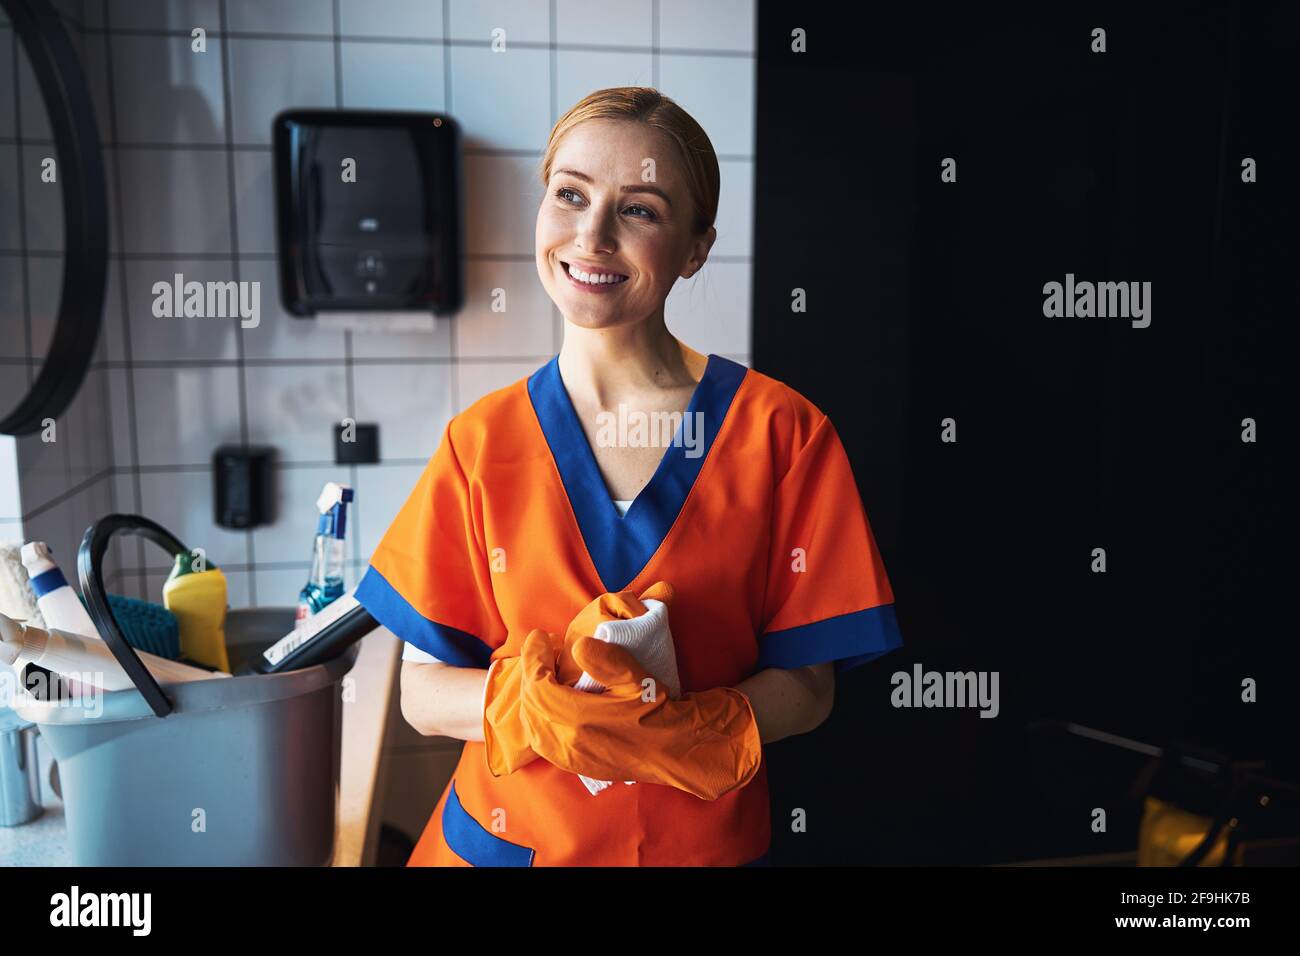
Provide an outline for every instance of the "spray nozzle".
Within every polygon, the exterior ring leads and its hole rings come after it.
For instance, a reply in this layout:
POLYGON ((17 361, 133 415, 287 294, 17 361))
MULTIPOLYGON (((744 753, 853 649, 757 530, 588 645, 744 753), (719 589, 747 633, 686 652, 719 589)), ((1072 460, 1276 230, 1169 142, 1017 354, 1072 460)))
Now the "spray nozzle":
POLYGON ((328 481, 317 501, 317 507, 321 514, 318 524, 317 534, 325 534, 341 539, 345 536, 346 506, 355 498, 352 487, 328 481))
POLYGON ((31 541, 22 545, 20 553, 21 559, 26 568, 36 563, 51 560, 51 550, 45 541, 31 541))
POLYGON ((322 515, 326 514, 336 505, 353 501, 353 489, 349 486, 343 485, 333 482, 327 482, 317 501, 317 507, 322 515))

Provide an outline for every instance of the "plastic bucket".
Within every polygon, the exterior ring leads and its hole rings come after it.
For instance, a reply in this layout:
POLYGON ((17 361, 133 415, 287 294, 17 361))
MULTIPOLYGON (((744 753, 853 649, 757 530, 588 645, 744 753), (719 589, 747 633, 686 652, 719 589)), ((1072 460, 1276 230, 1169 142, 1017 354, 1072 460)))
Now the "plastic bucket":
MULTIPOLYGON (((73 862, 79 866, 268 866, 329 865, 333 855, 338 794, 342 707, 339 683, 355 662, 360 647, 354 644, 338 657, 323 664, 281 674, 234 677, 161 685, 174 705, 168 716, 159 718, 137 690, 107 692, 89 700, 39 700, 24 692, 14 701, 15 712, 38 725, 58 764, 73 862)), ((232 669, 293 629, 294 608, 232 610, 225 624, 232 669)))
MULTIPOLYGON (((111 514, 88 527, 77 555, 81 592, 96 628, 134 685, 134 689, 42 701, 25 690, 12 705, 15 712, 38 726, 58 764, 71 852, 76 866, 147 866, 154 865, 251 866, 325 865, 332 861, 338 793, 342 708, 339 684, 360 653, 356 644, 326 663, 291 671, 160 685, 123 636, 105 594, 101 564, 110 539, 117 534, 142 536, 176 555, 188 549, 162 526, 140 515, 111 514)), ((293 628, 292 607, 228 611, 224 628, 230 665, 234 672, 293 628)))

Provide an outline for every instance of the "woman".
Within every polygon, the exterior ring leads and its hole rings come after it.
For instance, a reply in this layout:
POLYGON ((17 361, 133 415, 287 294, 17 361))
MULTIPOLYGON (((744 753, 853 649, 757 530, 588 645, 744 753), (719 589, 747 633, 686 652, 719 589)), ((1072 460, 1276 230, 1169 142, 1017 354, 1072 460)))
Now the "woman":
MULTIPOLYGON (((761 745, 816 728, 831 712, 835 672, 900 646, 891 591, 842 445, 827 417, 792 388, 722 357, 695 352, 666 330, 663 303, 675 282, 702 269, 715 238, 720 171, 710 140, 686 111, 651 88, 618 88, 593 92, 558 120, 540 168, 545 189, 536 224, 536 264, 541 281, 566 321, 560 354, 530 376, 482 398, 449 422, 436 453, 373 555, 356 595, 378 620, 408 644, 401 675, 402 714, 418 731, 468 741, 452 778, 407 865, 742 865, 763 860, 770 844, 770 808, 761 745), (629 714, 629 694, 586 694, 556 679, 557 636, 596 597, 624 592, 632 599, 667 581, 682 696, 653 703, 654 719, 629 714), (610 440, 609 425, 666 412, 680 422, 672 441, 610 440), (636 782, 589 793, 576 775, 636 782), (529 760, 501 758, 512 744, 529 760)), ((589 638, 572 652, 606 679, 638 687, 645 674, 626 653, 595 659, 589 638)))

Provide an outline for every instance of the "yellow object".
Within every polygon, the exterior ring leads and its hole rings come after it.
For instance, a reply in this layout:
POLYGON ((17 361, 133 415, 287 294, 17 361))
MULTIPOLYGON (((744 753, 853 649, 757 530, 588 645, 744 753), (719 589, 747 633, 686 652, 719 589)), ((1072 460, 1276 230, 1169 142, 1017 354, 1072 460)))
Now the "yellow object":
MULTIPOLYGON (((1197 848, 1214 823, 1211 818, 1189 812, 1173 804, 1147 795, 1139 831, 1137 866, 1176 866, 1197 848)), ((1221 865, 1227 846, 1229 829, 1225 826, 1199 866, 1212 867, 1221 865)), ((1238 845, 1233 865, 1241 866, 1243 859, 1243 848, 1238 845)))
POLYGON ((647 698, 643 682, 652 677, 627 650, 591 637, 581 637, 571 648, 574 663, 606 687, 604 693, 585 693, 558 681, 555 646, 545 631, 533 630, 522 645, 521 714, 533 751, 560 768, 601 780, 632 780, 675 787, 705 800, 714 800, 750 782, 760 767, 762 751, 760 735, 748 698, 735 688, 723 687, 684 694, 675 701, 662 692, 647 698))
POLYGON ((163 587, 163 600, 165 607, 177 617, 179 628, 179 639, 182 656, 193 662, 229 673, 230 669, 224 632, 224 623, 227 611, 227 581, 220 569, 210 568, 203 571, 185 573, 169 577, 163 587))

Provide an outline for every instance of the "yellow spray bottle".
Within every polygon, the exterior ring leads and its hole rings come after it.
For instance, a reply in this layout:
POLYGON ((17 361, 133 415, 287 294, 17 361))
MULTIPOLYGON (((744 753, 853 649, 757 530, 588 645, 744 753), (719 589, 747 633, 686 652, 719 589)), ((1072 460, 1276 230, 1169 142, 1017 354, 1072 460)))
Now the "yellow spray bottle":
POLYGON ((164 605, 176 616, 179 626, 179 639, 182 657, 190 661, 228 673, 230 669, 224 632, 224 623, 227 611, 227 582, 222 572, 199 556, 183 552, 176 555, 174 566, 163 586, 164 605))

